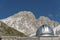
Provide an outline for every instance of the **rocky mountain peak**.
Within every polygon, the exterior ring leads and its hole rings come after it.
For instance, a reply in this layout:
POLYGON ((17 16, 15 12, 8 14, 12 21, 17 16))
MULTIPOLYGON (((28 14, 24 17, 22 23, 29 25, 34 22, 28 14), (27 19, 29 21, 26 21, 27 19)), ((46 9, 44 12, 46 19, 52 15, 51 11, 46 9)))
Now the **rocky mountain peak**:
POLYGON ((28 11, 20 11, 22 12, 18 12, 18 13, 13 15, 12 17, 15 18, 22 17, 20 16, 27 17, 27 16, 35 18, 34 14, 32 12, 28 11))
POLYGON ((36 31, 41 25, 46 24, 51 25, 49 26, 56 27, 58 24, 59 26, 59 23, 50 19, 49 18, 44 16, 40 16, 40 18, 38 19, 36 19, 33 13, 29 11, 20 11, 22 12, 18 12, 18 13, 7 18, 0 20, 3 22, 7 24, 8 26, 13 28, 19 31, 20 32, 24 33, 25 35, 32 36, 36 34, 36 31))
POLYGON ((36 21, 35 17, 32 13, 32 12, 27 11, 29 12, 26 11, 23 11, 21 12, 20 12, 14 15, 2 20, 1 21, 5 23, 9 26, 25 34, 25 35, 29 35, 33 33, 34 31, 35 33, 35 28, 36 30, 35 25, 35 21, 36 21))
POLYGON ((60 24, 56 21, 52 20, 45 16, 40 16, 38 20, 37 21, 38 25, 41 26, 39 25, 47 24, 53 27, 55 27, 59 25, 60 24))

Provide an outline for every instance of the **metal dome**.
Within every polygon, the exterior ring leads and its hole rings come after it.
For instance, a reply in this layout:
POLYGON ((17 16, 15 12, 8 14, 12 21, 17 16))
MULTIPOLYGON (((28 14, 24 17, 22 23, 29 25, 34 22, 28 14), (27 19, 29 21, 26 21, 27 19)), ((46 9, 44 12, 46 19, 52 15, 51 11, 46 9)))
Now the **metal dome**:
POLYGON ((47 35, 54 35, 54 33, 53 28, 45 24, 45 25, 40 26, 40 28, 38 28, 37 32, 36 30, 36 36, 41 36, 46 34, 47 35))

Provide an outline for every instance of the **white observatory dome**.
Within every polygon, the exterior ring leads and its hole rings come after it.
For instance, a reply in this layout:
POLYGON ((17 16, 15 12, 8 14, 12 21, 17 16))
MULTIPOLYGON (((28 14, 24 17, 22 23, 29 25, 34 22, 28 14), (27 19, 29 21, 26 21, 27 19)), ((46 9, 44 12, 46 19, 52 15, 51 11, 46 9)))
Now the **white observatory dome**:
POLYGON ((36 36, 45 36, 54 35, 54 33, 53 28, 45 24, 45 25, 40 26, 40 29, 39 27, 36 33, 36 36))

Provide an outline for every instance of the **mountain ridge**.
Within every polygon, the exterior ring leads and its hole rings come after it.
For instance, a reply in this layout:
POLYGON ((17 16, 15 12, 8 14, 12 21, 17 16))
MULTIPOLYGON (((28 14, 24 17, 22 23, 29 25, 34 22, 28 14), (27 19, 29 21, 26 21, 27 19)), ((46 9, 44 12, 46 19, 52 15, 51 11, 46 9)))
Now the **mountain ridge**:
POLYGON ((5 23, 9 26, 19 31, 20 32, 24 33, 24 34, 29 36, 33 34, 35 35, 36 34, 36 30, 42 25, 46 23, 47 24, 53 27, 57 27, 55 26, 59 25, 59 23, 50 19, 49 18, 44 16, 40 16, 39 19, 36 19, 33 13, 29 11, 22 11, 18 13, 7 18, 0 20, 1 21, 5 23))

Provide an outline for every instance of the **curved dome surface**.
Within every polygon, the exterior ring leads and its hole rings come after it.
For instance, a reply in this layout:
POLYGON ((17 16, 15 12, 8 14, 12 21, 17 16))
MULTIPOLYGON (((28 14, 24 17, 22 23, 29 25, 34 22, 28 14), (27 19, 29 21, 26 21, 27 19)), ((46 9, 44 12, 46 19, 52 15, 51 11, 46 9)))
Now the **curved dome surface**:
POLYGON ((46 34, 49 35, 54 35, 54 33, 53 28, 45 24, 45 25, 40 26, 40 28, 38 28, 37 32, 36 30, 36 36, 41 36, 46 34))

